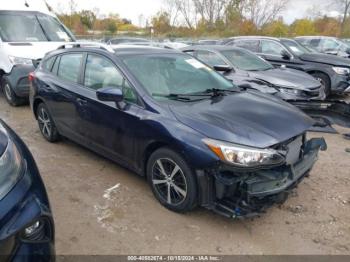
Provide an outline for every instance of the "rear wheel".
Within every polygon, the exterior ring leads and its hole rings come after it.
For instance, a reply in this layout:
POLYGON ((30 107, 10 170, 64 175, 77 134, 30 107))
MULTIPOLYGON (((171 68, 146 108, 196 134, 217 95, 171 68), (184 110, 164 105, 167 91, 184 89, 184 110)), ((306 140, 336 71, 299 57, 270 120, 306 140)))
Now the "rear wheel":
POLYGON ((316 73, 312 74, 312 76, 319 81, 324 89, 325 93, 327 97, 331 94, 331 84, 329 78, 326 74, 320 73, 316 73))
POLYGON ((177 212, 187 212, 191 210, 196 206, 197 200, 197 185, 192 171, 183 158, 175 152, 166 148, 162 148, 153 153, 150 158, 147 165, 147 176, 149 183, 156 198, 162 205, 171 210, 177 212))
POLYGON ((12 106, 18 106, 24 104, 25 100, 24 99, 17 96, 13 90, 13 89, 10 83, 6 77, 3 77, 2 82, 2 90, 5 98, 8 103, 12 106))
POLYGON ((60 137, 56 127, 53 121, 45 104, 41 103, 37 108, 36 114, 39 127, 40 130, 42 134, 46 140, 52 143, 58 141, 60 137))

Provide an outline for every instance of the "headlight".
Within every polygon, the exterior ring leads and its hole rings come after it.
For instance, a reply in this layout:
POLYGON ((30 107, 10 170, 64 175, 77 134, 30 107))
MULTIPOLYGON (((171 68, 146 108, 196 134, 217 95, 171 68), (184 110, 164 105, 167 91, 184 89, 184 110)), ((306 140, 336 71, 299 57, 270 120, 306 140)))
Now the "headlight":
POLYGON ((342 75, 348 75, 350 73, 350 69, 349 68, 337 67, 333 67, 333 69, 337 74, 342 75))
POLYGON ((302 94, 302 91, 300 90, 295 89, 281 88, 277 88, 277 90, 278 90, 282 93, 291 94, 298 95, 302 94))
MULTIPOLYGON (((22 170, 23 165, 22 164, 22 158, 18 150, 10 138, 8 141, 7 147, 4 153, 0 157, 0 200, 4 198, 11 190, 20 178, 22 170)), ((0 124, 0 131, 4 130, 0 124)))
POLYGON ((281 164, 285 161, 285 157, 279 152, 275 150, 271 149, 260 149, 247 147, 224 142, 211 139, 204 139, 203 142, 222 160, 231 164, 241 167, 255 167, 276 165, 281 164))
POLYGON ((23 58, 19 57, 9 56, 9 58, 10 62, 14 65, 33 65, 33 63, 32 59, 27 58, 23 58))

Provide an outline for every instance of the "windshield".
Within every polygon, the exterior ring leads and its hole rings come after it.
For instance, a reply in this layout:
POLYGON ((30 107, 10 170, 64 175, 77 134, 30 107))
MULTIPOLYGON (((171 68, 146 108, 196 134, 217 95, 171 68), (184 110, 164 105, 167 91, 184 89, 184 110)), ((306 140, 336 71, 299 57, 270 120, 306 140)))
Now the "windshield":
POLYGON ((226 50, 220 52, 236 67, 242 70, 249 71, 265 71, 273 68, 273 66, 272 65, 256 55, 244 50, 226 50))
POLYGON ((205 92, 209 89, 216 89, 229 90, 235 88, 233 84, 207 66, 195 59, 189 56, 180 54, 153 54, 151 55, 146 55, 130 56, 123 59, 124 62, 133 75, 134 75, 152 97, 158 100, 169 99, 171 94, 176 94, 187 95, 205 92))
POLYGON ((29 42, 52 41, 62 42, 67 41, 74 41, 72 38, 60 22, 55 18, 48 15, 40 14, 36 14, 30 13, 26 14, 22 13, 5 13, 0 14, 0 33, 1 39, 5 42, 29 42))
POLYGON ((283 40, 282 43, 286 46, 287 46, 289 50, 293 52, 294 54, 298 56, 308 53, 310 53, 310 51, 298 43, 298 42, 290 40, 283 40))
POLYGON ((350 44, 340 39, 337 39, 337 40, 339 44, 339 50, 345 52, 349 49, 350 44))

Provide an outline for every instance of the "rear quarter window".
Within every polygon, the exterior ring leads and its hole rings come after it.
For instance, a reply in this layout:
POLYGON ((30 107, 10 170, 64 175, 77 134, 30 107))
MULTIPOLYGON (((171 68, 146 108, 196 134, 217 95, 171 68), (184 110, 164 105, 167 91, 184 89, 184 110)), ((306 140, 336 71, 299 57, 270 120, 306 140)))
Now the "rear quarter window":
POLYGON ((56 56, 52 57, 51 57, 43 61, 43 63, 42 68, 47 71, 51 71, 51 70, 56 59, 56 56))

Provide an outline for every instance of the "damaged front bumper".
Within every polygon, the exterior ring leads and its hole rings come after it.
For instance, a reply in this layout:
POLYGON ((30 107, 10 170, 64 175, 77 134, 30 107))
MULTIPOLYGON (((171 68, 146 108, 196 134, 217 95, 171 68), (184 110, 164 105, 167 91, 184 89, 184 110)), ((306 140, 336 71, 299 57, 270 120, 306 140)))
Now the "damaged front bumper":
POLYGON ((319 151, 323 151, 327 149, 326 141, 322 138, 312 139, 305 143, 300 153, 300 157, 299 161, 292 165, 286 165, 266 170, 258 170, 250 172, 235 171, 226 167, 219 167, 215 170, 209 172, 201 171, 197 172, 200 194, 201 205, 229 218, 236 218, 253 217, 265 212, 267 209, 275 204, 281 204, 285 202, 289 194, 309 173, 317 160, 319 151))

